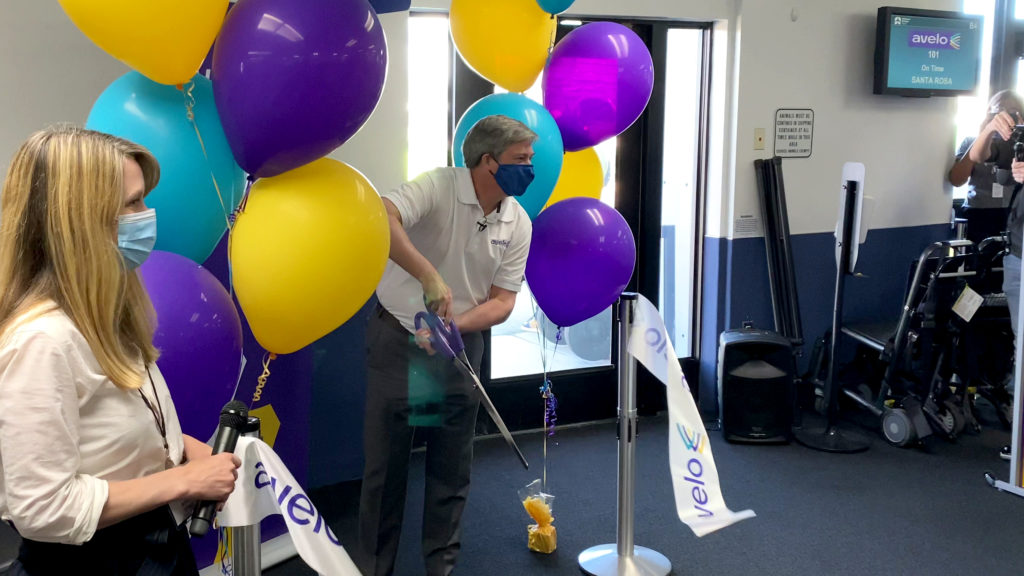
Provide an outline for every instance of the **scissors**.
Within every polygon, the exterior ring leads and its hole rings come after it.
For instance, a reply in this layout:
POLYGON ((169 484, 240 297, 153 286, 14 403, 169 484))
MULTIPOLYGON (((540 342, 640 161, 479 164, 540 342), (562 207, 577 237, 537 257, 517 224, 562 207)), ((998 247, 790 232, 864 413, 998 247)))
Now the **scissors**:
POLYGON ((425 312, 418 312, 414 318, 415 327, 418 332, 425 323, 431 334, 429 340, 432 347, 454 362, 459 370, 473 380, 475 389, 479 392, 483 406, 498 428, 505 441, 514 451, 525 468, 529 467, 528 463, 487 393, 469 361, 461 335, 453 321, 446 323, 433 312, 429 310, 425 312))

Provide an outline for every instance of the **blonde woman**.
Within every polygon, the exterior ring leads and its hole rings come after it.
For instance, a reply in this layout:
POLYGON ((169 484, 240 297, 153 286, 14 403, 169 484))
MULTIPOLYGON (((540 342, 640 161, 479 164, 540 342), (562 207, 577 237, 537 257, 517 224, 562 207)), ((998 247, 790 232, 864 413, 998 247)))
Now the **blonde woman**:
POLYGON ((182 434, 169 392, 155 363, 158 353, 152 343, 154 310, 135 270, 155 244, 155 212, 145 206, 145 196, 159 180, 158 162, 145 148, 112 136, 73 127, 57 127, 33 134, 14 155, 0 197, 0 516, 14 526, 24 540, 10 574, 36 576, 54 574, 197 574, 184 525, 186 500, 225 500, 232 490, 239 461, 231 454, 212 455, 209 446, 182 434))

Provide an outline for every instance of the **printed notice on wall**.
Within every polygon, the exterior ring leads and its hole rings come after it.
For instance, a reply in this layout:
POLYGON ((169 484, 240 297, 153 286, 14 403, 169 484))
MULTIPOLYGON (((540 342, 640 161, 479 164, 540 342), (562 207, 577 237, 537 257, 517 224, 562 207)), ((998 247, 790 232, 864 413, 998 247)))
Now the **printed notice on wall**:
POLYGON ((774 152, 777 157, 801 157, 805 158, 811 156, 814 118, 814 112, 810 109, 778 109, 776 113, 775 128, 775 143, 774 152))
POLYGON ((759 230, 760 227, 759 220, 756 216, 747 214, 740 214, 734 221, 733 238, 741 238, 756 237, 760 235, 759 230))

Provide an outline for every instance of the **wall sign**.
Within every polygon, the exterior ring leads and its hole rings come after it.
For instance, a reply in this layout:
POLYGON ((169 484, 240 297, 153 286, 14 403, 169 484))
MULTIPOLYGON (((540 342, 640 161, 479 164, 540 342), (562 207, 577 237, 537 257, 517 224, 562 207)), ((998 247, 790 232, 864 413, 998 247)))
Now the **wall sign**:
POLYGON ((775 139, 774 154, 780 157, 803 158, 810 157, 812 148, 812 142, 814 118, 814 112, 810 109, 777 109, 775 123, 775 139))

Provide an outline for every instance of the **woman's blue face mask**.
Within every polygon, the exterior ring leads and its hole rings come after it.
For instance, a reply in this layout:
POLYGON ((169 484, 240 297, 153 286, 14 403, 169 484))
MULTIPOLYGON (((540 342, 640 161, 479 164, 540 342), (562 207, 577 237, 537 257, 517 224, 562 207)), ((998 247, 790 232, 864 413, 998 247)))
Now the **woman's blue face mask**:
POLYGON ((136 269, 144 263, 155 246, 157 227, 156 214, 155 209, 149 209, 141 212, 121 215, 118 218, 118 247, 126 267, 130 271, 136 269))

